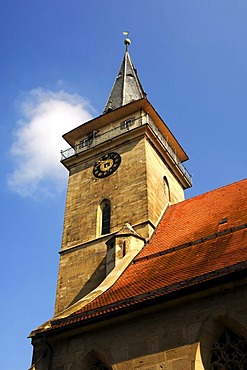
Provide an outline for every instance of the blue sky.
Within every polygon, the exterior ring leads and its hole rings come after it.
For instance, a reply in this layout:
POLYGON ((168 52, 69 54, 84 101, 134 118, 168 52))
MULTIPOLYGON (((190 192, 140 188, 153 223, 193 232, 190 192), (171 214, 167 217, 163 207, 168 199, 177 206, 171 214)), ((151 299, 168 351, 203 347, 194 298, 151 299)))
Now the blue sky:
POLYGON ((2 320, 1 351, 1 367, 7 370, 26 369, 30 366, 32 349, 27 336, 31 330, 51 317, 53 313, 66 191, 67 172, 59 162, 59 151, 68 147, 61 140, 61 135, 84 121, 101 114, 123 57, 124 49, 122 31, 130 31, 131 44, 130 53, 149 100, 162 117, 190 157, 185 165, 193 177, 193 188, 185 192, 188 198, 246 177, 247 65, 247 0, 126 0, 122 2, 114 0, 95 1, 69 0, 2 0, 0 5, 1 75, 0 93, 1 103, 0 137, 1 145, 1 175, 0 192, 2 212, 1 223, 1 286, 2 297, 0 311, 2 320))

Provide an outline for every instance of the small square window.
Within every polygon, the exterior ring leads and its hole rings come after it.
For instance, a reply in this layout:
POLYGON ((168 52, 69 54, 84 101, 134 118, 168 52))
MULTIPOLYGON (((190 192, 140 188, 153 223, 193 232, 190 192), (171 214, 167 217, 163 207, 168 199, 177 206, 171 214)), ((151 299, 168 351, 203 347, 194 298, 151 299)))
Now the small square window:
POLYGON ((120 127, 122 129, 127 129, 134 124, 135 118, 131 118, 125 121, 121 122, 120 127))

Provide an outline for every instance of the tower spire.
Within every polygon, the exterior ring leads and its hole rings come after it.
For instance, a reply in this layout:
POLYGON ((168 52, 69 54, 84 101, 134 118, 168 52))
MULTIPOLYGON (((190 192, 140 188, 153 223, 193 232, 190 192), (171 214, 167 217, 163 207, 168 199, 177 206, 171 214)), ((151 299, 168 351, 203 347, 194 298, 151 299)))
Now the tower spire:
MULTIPOLYGON (((124 41, 126 48, 123 60, 120 67, 119 71, 109 96, 103 113, 106 113, 110 111, 125 105, 133 101, 138 100, 146 96, 146 95, 139 79, 135 68, 129 54, 128 48, 132 41, 127 37, 124 41)), ((128 32, 124 32, 123 34, 128 36, 128 32)))

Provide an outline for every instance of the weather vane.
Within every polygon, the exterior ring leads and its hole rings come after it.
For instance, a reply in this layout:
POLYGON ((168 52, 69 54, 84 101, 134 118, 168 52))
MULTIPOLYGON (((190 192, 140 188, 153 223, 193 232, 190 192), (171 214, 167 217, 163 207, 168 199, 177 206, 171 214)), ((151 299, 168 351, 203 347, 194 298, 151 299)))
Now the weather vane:
POLYGON ((127 50, 129 45, 131 44, 131 40, 128 38, 129 32, 130 31, 124 31, 122 32, 124 36, 126 36, 125 40, 124 41, 125 46, 126 44, 126 50, 127 50))

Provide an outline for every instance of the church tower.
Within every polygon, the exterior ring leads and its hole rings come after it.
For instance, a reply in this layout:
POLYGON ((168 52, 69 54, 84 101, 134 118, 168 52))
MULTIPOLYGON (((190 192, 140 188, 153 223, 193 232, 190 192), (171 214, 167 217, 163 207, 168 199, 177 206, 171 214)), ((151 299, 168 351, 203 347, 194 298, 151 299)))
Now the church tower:
POLYGON ((70 149, 63 151, 61 162, 69 170, 69 176, 60 262, 55 311, 56 316, 97 288, 125 256, 132 253, 138 253, 149 240, 167 206, 184 200, 184 189, 191 187, 191 177, 182 163, 188 159, 186 154, 163 120, 148 101, 129 54, 130 41, 127 37, 125 41, 126 49, 119 71, 102 115, 87 122, 67 133, 63 137, 70 146, 70 149))

